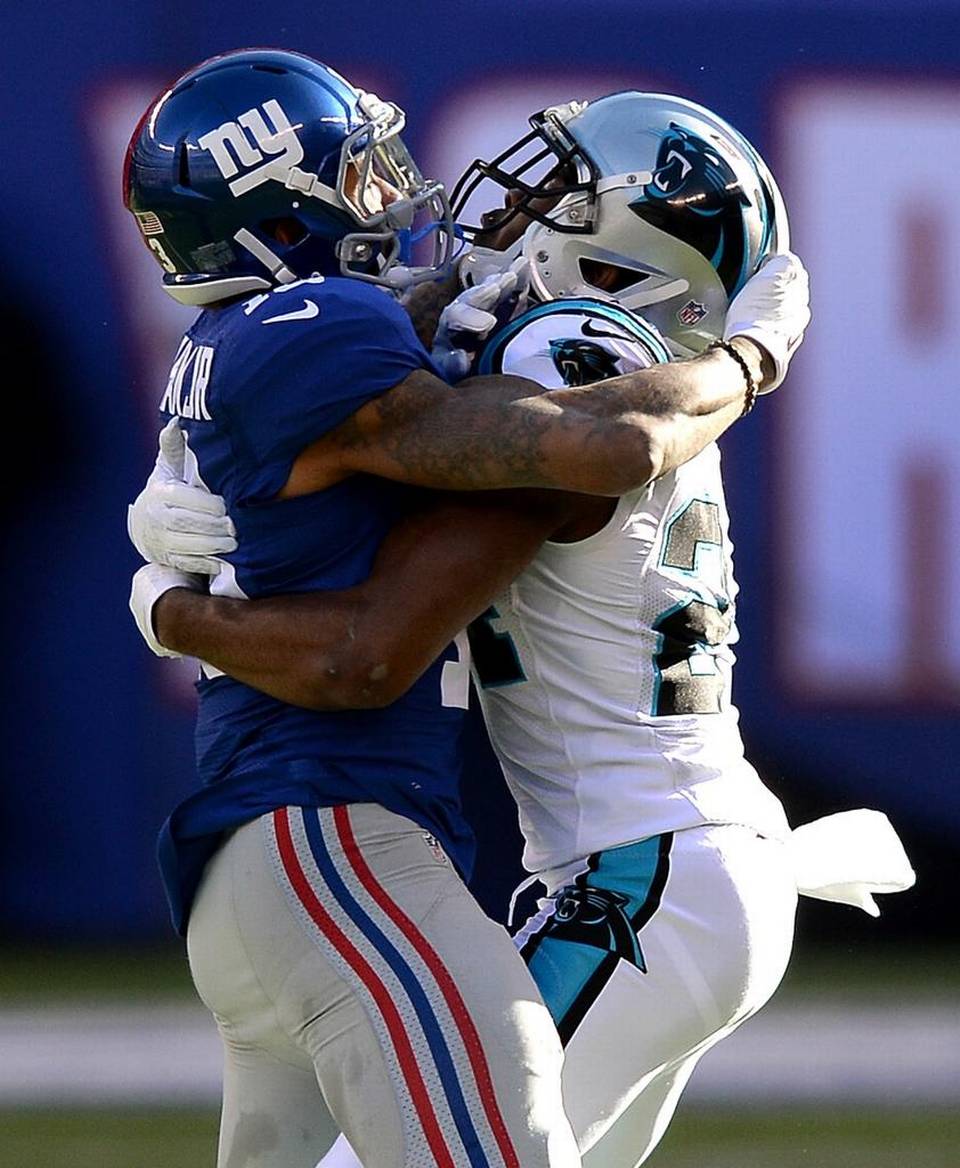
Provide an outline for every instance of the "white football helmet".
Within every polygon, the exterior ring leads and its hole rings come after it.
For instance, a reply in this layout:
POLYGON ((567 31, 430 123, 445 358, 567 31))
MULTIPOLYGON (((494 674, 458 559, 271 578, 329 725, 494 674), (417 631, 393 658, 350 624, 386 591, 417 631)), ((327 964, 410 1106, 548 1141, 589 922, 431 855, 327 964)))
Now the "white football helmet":
MULTIPOLYGON (((640 314, 658 328, 678 356, 698 352, 721 334, 728 303, 766 257, 789 247, 787 214, 775 180, 756 150, 738 131, 708 109, 676 96, 627 91, 589 102, 573 102, 541 111, 530 119, 532 131, 490 162, 475 160, 457 183, 451 200, 458 221, 485 178, 512 192, 510 208, 495 218, 498 228, 520 213, 533 220, 523 235, 522 252, 530 261, 531 290, 542 301, 581 295, 610 298, 640 314)), ((468 238, 488 228, 460 223, 468 238)))

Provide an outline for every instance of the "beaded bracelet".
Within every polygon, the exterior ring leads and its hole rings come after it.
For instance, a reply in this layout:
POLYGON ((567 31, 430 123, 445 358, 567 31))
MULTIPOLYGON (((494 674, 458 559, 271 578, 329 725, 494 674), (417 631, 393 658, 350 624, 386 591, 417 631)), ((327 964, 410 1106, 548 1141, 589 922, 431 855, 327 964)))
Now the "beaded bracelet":
POLYGON ((716 340, 709 345, 708 349, 719 349, 726 353, 738 363, 744 376, 747 386, 744 405, 740 416, 746 416, 754 407, 759 390, 759 385, 747 361, 734 345, 724 340, 716 340))

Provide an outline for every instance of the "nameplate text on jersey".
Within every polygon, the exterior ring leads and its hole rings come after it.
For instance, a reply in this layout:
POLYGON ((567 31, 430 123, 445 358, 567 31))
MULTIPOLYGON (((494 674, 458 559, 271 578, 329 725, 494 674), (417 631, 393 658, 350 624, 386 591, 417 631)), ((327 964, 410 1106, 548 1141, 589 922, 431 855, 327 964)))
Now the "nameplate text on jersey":
POLYGON ((207 404, 206 397, 214 355, 214 347, 194 344, 189 337, 184 337, 172 366, 166 388, 160 403, 159 411, 192 420, 212 420, 207 404))

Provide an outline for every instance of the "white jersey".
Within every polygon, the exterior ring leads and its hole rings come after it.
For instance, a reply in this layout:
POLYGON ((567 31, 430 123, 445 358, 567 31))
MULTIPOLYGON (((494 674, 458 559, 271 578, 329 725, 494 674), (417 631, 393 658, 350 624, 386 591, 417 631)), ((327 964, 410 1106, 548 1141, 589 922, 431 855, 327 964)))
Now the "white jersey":
MULTIPOLYGON (((530 566, 470 629, 475 675, 488 731, 518 805, 525 846, 523 863, 531 873, 548 871, 595 852, 670 831, 713 823, 742 823, 765 835, 785 837, 789 831, 782 807, 744 757, 731 691, 736 588, 718 448, 713 444, 684 466, 618 501, 612 517, 600 531, 577 543, 546 543, 530 566)), ((570 301, 541 305, 518 318, 491 340, 479 369, 529 376, 549 388, 593 381, 668 359, 662 340, 627 311, 602 302, 570 301)))

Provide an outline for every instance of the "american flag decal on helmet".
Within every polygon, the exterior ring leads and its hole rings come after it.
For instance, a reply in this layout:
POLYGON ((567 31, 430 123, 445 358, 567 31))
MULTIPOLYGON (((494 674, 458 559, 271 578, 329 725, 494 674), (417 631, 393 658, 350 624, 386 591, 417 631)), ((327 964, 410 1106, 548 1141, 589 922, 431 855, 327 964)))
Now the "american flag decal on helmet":
POLYGON ((134 212, 143 235, 147 237, 163 234, 164 230, 163 226, 158 216, 153 212, 134 212))

